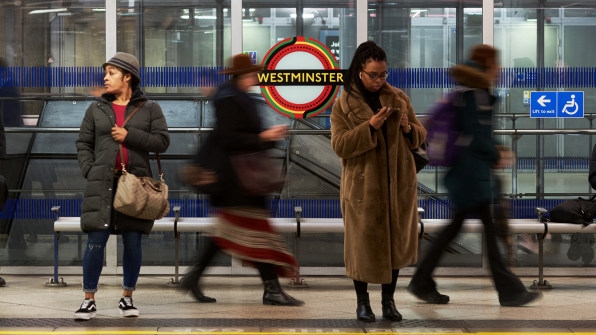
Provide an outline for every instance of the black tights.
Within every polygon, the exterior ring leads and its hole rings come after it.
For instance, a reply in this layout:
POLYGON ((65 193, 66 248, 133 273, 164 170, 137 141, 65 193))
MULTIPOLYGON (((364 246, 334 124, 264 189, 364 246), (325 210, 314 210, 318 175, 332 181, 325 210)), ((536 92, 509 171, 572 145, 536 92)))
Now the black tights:
MULTIPOLYGON (((396 287, 397 280, 399 273, 399 269, 395 269, 397 270, 392 270, 392 279, 391 283, 381 285, 382 291, 382 296, 393 297, 396 287)), ((354 280, 354 287, 357 295, 363 295, 367 293, 368 289, 368 283, 360 281, 354 280)))
POLYGON ((261 279, 263 282, 272 280, 277 279, 277 274, 276 274, 274 265, 270 263, 257 262, 253 263, 259 272, 261 279))

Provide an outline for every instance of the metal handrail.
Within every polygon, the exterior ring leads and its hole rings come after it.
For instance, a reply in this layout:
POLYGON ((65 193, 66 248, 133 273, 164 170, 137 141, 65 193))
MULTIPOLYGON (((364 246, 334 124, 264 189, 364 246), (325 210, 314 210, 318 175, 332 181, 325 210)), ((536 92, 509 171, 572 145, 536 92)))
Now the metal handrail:
MULTIPOLYGON (((563 135, 567 134, 590 135, 596 135, 596 129, 498 129, 493 131, 495 135, 563 135)), ((79 127, 6 127, 5 130, 8 133, 75 133, 79 131, 79 127)), ((214 129, 210 127, 172 127, 167 130, 172 133, 207 133, 214 129)), ((289 129, 289 135, 330 135, 331 133, 330 129, 289 129)))

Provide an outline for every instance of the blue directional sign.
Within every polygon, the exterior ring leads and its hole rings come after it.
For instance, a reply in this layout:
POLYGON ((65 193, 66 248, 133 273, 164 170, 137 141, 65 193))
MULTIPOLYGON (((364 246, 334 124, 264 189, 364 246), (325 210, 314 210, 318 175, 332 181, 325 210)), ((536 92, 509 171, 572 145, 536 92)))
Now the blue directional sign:
POLYGON ((557 118, 557 92, 533 91, 530 94, 530 117, 535 118, 557 118))
POLYGON ((532 91, 530 98, 530 117, 535 118, 584 118, 584 91, 574 92, 536 91, 532 91))

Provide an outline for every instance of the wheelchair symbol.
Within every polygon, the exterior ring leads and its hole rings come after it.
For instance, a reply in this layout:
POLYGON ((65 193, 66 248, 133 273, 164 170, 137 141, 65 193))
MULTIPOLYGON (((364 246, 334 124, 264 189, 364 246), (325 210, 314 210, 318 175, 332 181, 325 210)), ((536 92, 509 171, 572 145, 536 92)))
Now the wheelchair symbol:
POLYGON ((571 97, 571 101, 567 101, 563 108, 562 113, 565 113, 569 115, 574 115, 579 110, 578 105, 578 104, 575 100, 575 94, 572 94, 571 97), (571 107, 574 107, 574 110, 571 112, 566 109, 571 107))

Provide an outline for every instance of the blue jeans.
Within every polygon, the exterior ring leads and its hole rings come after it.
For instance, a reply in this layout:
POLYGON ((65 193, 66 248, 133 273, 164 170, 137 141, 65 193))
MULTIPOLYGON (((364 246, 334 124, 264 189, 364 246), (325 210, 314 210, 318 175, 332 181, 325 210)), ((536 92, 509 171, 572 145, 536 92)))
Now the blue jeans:
MULTIPOLYGON (((110 229, 96 230, 87 232, 88 238, 83 260, 83 288, 84 292, 97 292, 97 288, 104 262, 105 248, 107 242, 110 235, 110 229)), ((126 290, 134 291, 136 286, 141 266, 142 258, 142 249, 141 245, 142 233, 134 231, 122 231, 122 238, 124 247, 123 256, 123 289, 126 290)))

